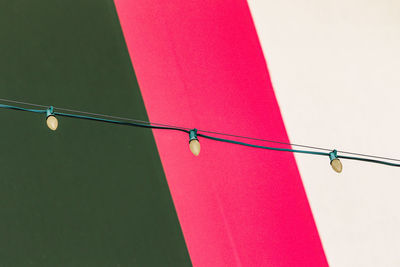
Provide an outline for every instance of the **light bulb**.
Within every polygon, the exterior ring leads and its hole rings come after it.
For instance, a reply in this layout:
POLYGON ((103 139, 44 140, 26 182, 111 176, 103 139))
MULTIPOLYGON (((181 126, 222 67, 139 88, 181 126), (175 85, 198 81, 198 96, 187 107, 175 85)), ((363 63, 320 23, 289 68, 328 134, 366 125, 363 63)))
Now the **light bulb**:
POLYGON ((334 171, 338 173, 341 173, 343 168, 342 164, 338 157, 337 152, 337 150, 336 149, 329 153, 330 163, 334 171))
POLYGON ((194 156, 198 156, 200 152, 200 147, 201 149, 199 141, 196 139, 194 139, 190 141, 189 144, 190 149, 194 156))
POLYGON ((338 173, 341 173, 343 168, 341 161, 337 158, 333 159, 330 163, 332 167, 333 170, 338 173))
POLYGON ((197 137, 197 129, 193 129, 189 131, 189 147, 194 156, 198 156, 200 152, 200 144, 197 137))
POLYGON ((58 125, 58 121, 56 117, 52 115, 51 115, 47 117, 46 121, 48 128, 49 128, 54 131, 57 129, 58 125))

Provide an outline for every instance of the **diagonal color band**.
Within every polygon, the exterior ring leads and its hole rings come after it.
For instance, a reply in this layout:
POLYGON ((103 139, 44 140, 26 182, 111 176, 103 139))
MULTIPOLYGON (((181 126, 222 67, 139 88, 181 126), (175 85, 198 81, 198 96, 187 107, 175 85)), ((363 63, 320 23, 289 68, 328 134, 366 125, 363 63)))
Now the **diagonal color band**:
MULTIPOLYGON (((187 125, 192 128, 207 129, 218 129, 222 132, 233 131, 239 135, 262 136, 274 140, 289 141, 272 87, 263 55, 247 4, 245 0, 225 1, 189 1, 171 0, 139 1, 114 0, 150 121, 161 121, 173 125, 187 125)), ((325 266, 327 263, 296 164, 292 153, 269 153, 264 150, 250 150, 240 146, 229 146, 228 150, 225 144, 202 139, 202 153, 196 158, 189 152, 186 141, 154 131, 155 138, 192 262, 194 266, 325 266)))

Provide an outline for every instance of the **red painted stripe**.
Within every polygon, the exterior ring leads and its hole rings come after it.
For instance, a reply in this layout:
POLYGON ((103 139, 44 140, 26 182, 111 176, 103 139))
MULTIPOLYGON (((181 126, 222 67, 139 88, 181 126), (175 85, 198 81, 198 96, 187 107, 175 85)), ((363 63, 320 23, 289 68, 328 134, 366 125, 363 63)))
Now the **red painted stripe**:
MULTIPOLYGON (((246 1, 241 0, 231 1, 211 0, 207 1, 155 0, 151 1, 139 0, 115 0, 122 27, 150 120, 152 121, 219 131, 262 138, 268 138, 287 142, 288 139, 259 42, 246 1)), ((193 264, 197 266, 323 266, 327 263, 294 158, 291 153, 281 153, 249 148, 201 139, 202 150, 198 159, 191 154, 188 147, 188 137, 178 133, 155 130, 154 134, 174 202, 193 264)))

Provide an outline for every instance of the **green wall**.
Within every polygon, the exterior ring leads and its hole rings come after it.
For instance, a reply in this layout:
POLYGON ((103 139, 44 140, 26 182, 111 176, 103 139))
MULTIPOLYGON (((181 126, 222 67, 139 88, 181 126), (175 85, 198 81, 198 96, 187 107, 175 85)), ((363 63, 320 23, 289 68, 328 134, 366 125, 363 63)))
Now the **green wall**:
MULTIPOLYGON (((46 127, 44 115, 10 110, 0 110, 1 129, 0 134, 0 266, 182 266, 191 265, 187 250, 165 178, 151 130, 113 125, 77 119, 59 118, 59 129, 53 133, 46 127)), ((60 107, 147 120, 146 112, 135 77, 112 0, 60 0, 22 1, 0 1, 0 98, 11 99, 60 107)))

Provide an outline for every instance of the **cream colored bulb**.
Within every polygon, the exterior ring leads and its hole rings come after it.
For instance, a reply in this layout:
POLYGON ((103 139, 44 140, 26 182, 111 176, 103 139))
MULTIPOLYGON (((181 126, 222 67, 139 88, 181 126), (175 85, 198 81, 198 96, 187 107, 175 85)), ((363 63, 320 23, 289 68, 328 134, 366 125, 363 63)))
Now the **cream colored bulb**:
POLYGON ((49 116, 48 116, 46 121, 47 125, 51 130, 55 131, 57 129, 58 125, 58 121, 56 117, 52 115, 51 115, 49 116))
POLYGON ((330 164, 331 164, 332 167, 334 171, 338 172, 336 173, 341 173, 343 168, 342 164, 340 160, 336 158, 337 159, 333 159, 330 164))
POLYGON ((193 154, 193 155, 198 156, 200 152, 200 144, 198 140, 194 139, 189 142, 189 146, 191 151, 193 154))

